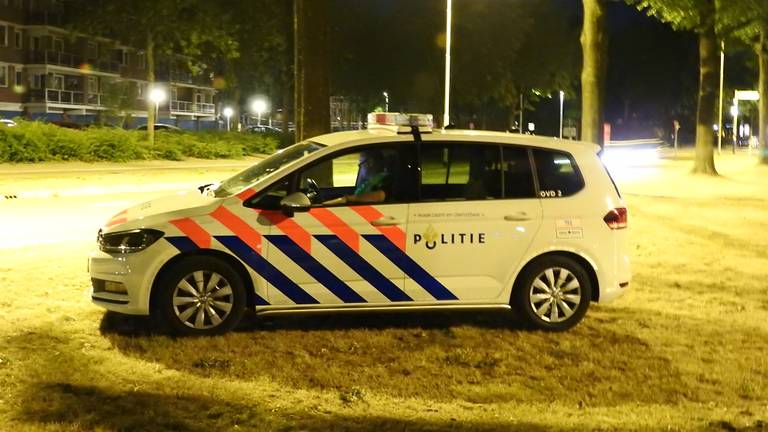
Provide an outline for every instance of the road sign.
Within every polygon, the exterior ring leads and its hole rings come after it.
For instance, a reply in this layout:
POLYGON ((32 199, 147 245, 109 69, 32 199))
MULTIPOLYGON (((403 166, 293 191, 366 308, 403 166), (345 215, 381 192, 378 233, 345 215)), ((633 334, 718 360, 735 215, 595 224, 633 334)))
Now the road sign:
POLYGON ((760 99, 760 95, 758 91, 748 90, 735 90, 735 99, 737 100, 752 101, 756 101, 760 99))

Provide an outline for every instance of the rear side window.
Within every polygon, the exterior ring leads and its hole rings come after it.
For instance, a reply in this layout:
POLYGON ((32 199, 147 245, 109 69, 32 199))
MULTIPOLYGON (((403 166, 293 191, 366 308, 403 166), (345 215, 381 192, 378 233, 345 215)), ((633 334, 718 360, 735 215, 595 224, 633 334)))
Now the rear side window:
POLYGON ((481 200, 502 198, 501 152, 497 145, 431 144, 426 144, 421 146, 421 197, 423 201, 456 200, 481 200))
POLYGON ((505 147, 503 151, 504 194, 504 198, 535 198, 535 189, 529 156, 527 148, 505 147))
POLYGON ((584 188, 584 180, 576 164, 574 159, 570 154, 563 152, 551 150, 537 149, 533 151, 540 191, 541 198, 563 197, 572 195, 584 188))

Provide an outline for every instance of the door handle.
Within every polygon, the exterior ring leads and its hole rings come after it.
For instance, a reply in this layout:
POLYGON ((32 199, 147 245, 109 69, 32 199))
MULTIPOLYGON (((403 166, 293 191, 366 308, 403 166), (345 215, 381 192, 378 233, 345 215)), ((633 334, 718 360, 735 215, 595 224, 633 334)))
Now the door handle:
POLYGON ((378 219, 371 222, 372 226, 390 226, 399 225, 403 224, 403 221, 390 216, 385 216, 383 217, 378 219))
POLYGON ((526 221, 531 220, 531 217, 525 212, 520 212, 513 214, 509 215, 505 215, 504 218, 505 221, 526 221))

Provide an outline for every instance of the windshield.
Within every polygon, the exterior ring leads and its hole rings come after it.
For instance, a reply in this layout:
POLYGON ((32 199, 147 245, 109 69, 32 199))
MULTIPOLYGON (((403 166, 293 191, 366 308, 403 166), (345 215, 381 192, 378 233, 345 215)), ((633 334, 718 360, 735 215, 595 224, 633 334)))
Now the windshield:
POLYGON ((264 177, 286 165, 318 150, 325 146, 313 142, 305 141, 291 146, 272 155, 226 180, 213 190, 214 197, 228 197, 240 191, 264 177))

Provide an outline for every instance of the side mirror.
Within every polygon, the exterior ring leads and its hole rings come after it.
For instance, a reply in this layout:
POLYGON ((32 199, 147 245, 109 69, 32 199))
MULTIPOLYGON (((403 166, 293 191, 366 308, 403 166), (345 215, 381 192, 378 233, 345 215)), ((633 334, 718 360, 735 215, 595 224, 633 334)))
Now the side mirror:
POLYGON ((211 195, 211 191, 219 186, 218 182, 214 183, 209 183, 202 185, 196 188, 200 191, 201 195, 211 195))
POLYGON ((312 204, 307 195, 301 192, 294 192, 281 200, 280 205, 282 212, 288 217, 293 217, 296 212, 306 212, 310 210, 312 204))

